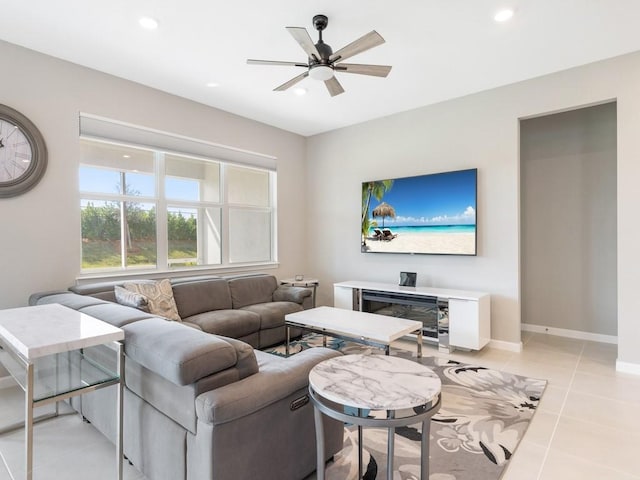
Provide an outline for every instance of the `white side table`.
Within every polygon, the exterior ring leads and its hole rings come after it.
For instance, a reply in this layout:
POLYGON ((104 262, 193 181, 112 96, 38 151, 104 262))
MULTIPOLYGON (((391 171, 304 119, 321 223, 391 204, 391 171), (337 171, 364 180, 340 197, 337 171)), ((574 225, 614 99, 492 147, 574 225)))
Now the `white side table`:
MULTIPOLYGON (((117 478, 121 480, 123 473, 122 429, 123 387, 123 349, 120 341, 124 339, 124 331, 90 316, 58 304, 50 304, 4 310, 0 310, 0 359, 9 372, 25 392, 25 479, 31 480, 33 476, 33 411, 35 407, 50 404, 112 385, 117 385, 117 478), (85 356, 85 349, 104 345, 115 350, 115 367, 100 364, 95 358, 85 356)), ((23 425, 21 423, 2 429, 6 431, 23 425)))
POLYGON ((290 286, 310 288, 312 289, 312 307, 315 308, 316 306, 316 290, 319 285, 319 280, 314 278, 304 278, 301 280, 297 280, 294 278, 290 278, 281 280, 280 284, 290 286))
POLYGON ((322 414, 344 422, 352 423, 358 426, 359 460, 359 478, 362 478, 362 426, 388 428, 387 465, 387 479, 393 479, 394 439, 395 427, 422 422, 421 447, 421 480, 429 480, 429 445, 430 419, 440 409, 441 395, 441 380, 431 369, 413 361, 384 355, 346 355, 324 361, 316 365, 309 373, 309 390, 314 409, 317 450, 317 480, 325 480, 325 458, 322 414), (383 418, 375 418, 371 411, 384 411, 383 418))

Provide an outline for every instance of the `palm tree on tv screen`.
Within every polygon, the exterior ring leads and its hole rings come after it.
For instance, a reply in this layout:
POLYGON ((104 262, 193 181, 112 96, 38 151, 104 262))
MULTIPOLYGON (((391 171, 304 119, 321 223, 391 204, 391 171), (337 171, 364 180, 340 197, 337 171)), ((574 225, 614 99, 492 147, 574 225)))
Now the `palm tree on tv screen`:
POLYGON ((372 196, 379 202, 381 201, 385 193, 391 189, 393 185, 393 180, 380 180, 382 181, 363 182, 362 187, 362 205, 361 226, 363 242, 366 246, 366 238, 371 226, 376 226, 370 221, 368 214, 372 196))

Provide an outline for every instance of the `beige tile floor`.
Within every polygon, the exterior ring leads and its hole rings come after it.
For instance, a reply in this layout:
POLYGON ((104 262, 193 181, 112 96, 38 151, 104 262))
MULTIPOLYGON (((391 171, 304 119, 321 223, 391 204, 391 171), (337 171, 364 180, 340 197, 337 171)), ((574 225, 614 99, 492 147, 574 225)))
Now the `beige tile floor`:
MULTIPOLYGON (((443 356, 519 374, 548 379, 549 383, 536 415, 501 480, 640 480, 640 377, 615 372, 616 346, 547 335, 523 332, 524 349, 520 354, 487 348, 480 352, 459 352, 443 356)), ((37 424, 35 431, 35 480, 115 479, 115 448, 91 426, 82 422, 78 415, 69 415, 37 424)), ((0 452, 13 471, 16 479, 22 478, 23 448, 23 435, 20 430, 10 434, 0 435, 0 452)), ((21 398, 14 389, 0 390, 0 425, 19 411, 21 398)), ((125 480, 144 480, 144 476, 125 462, 125 480)), ((0 480, 11 480, 6 468, 0 458, 0 480)), ((425 355, 439 355, 434 347, 425 345, 425 355)), ((415 344, 408 344, 408 348, 415 348, 415 344)))

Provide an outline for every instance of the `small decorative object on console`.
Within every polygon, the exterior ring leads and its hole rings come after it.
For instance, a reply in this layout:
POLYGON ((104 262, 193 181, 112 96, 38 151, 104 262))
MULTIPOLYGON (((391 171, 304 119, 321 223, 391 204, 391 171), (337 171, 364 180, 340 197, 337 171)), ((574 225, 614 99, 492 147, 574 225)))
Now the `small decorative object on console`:
POLYGON ((400 277, 399 286, 415 287, 416 285, 417 273, 413 272, 400 272, 400 277))

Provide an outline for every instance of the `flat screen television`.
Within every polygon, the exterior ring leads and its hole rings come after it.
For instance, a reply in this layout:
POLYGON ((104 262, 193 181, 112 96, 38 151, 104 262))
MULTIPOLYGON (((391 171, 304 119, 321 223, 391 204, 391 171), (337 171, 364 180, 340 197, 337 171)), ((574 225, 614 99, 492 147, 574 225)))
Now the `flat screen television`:
POLYGON ((367 253, 399 253, 422 254, 463 255, 477 255, 476 211, 477 207, 477 169, 464 170, 399 178, 362 182, 361 230, 361 251, 367 253))

